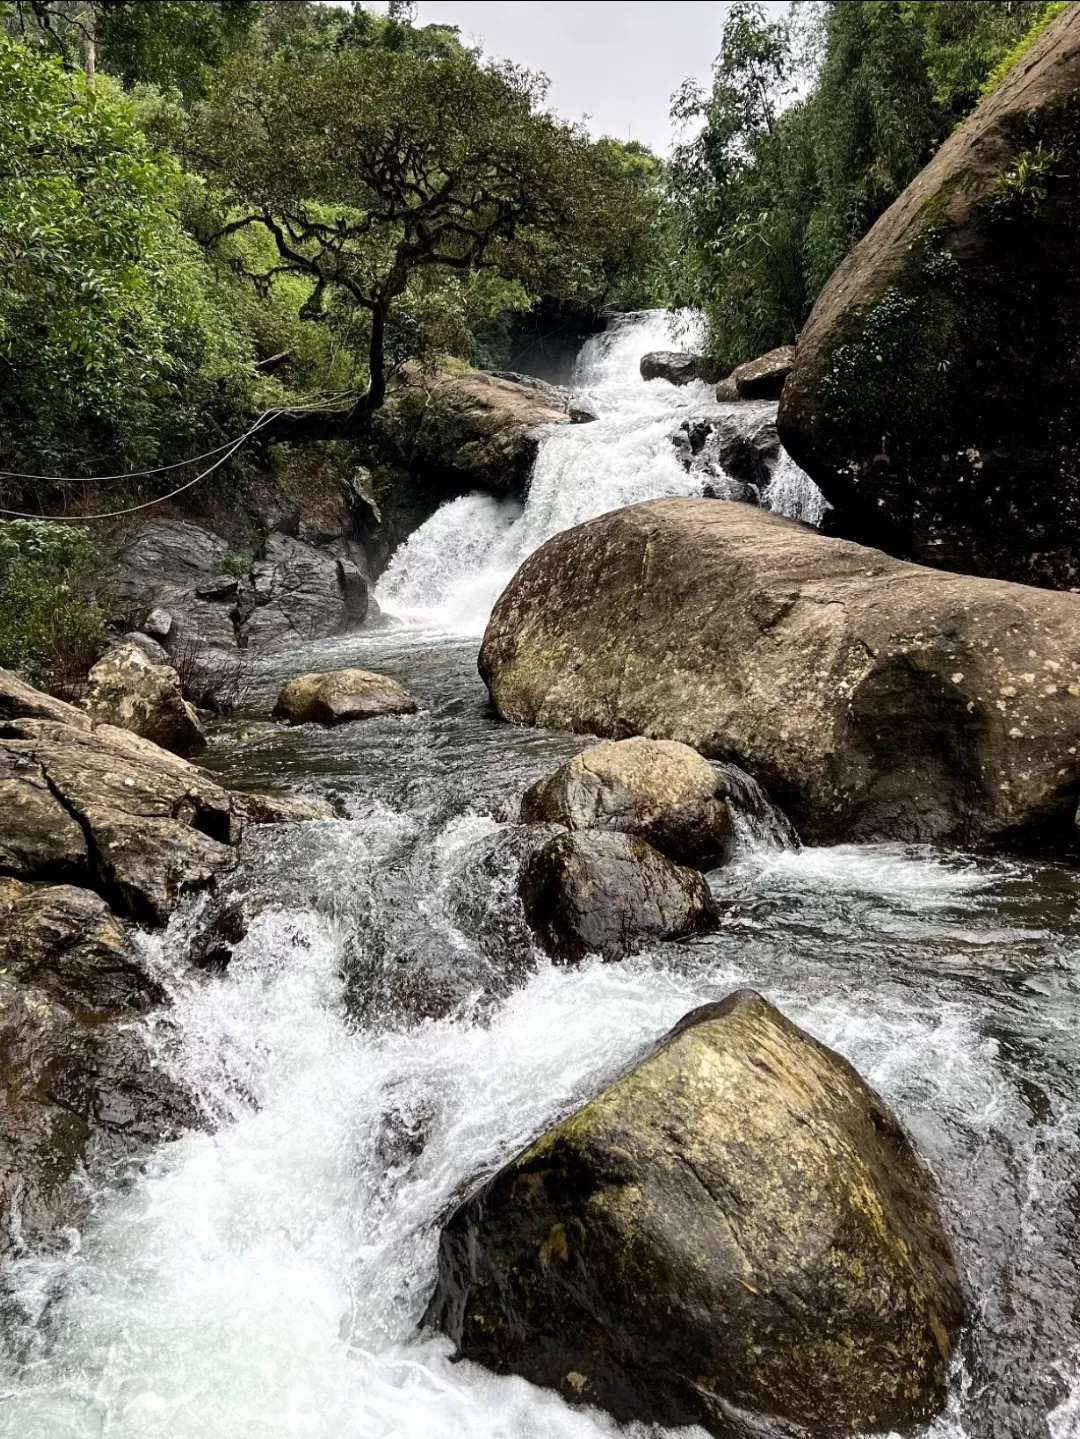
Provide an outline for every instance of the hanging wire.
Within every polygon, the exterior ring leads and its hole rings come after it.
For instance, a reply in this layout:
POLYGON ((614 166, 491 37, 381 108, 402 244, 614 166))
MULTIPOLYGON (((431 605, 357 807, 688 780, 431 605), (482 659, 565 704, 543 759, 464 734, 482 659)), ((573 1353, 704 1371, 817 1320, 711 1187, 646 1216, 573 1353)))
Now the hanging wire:
POLYGON ((248 430, 234 440, 196 457, 157 469, 89 479, 82 477, 67 479, 62 477, 31 475, 18 475, 14 472, 0 471, 0 475, 60 484, 143 478, 193 464, 214 455, 221 455, 213 464, 188 481, 165 494, 135 505, 107 512, 85 515, 51 515, 0 508, 0 517, 37 520, 45 519, 57 523, 77 523, 123 517, 165 502, 193 487, 223 465, 253 436, 272 421, 284 415, 307 413, 344 413, 353 406, 335 406, 329 402, 308 402, 263 412, 248 430))

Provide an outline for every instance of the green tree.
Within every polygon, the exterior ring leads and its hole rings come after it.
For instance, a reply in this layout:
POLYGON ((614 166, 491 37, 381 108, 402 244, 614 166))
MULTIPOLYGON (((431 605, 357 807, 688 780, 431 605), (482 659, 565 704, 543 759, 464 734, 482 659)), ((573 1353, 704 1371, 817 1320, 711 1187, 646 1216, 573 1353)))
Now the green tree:
POLYGON ((14 7, 18 34, 51 46, 69 63, 79 62, 91 80, 99 67, 120 78, 126 86, 142 82, 174 87, 187 97, 205 93, 211 71, 255 24, 260 10, 256 0, 152 0, 15 0, 14 7))
POLYGON ((284 276, 310 282, 303 312, 365 335, 369 386, 353 417, 360 418, 383 403, 388 369, 415 345, 399 343, 426 295, 448 278, 490 270, 536 294, 575 294, 601 304, 626 269, 641 263, 654 235, 654 202, 611 145, 599 145, 540 109, 544 86, 538 78, 509 65, 482 64, 443 34, 439 43, 348 43, 238 55, 225 70, 188 143, 187 159, 209 182, 202 235, 218 245, 258 229, 273 242, 274 262, 252 270, 250 253, 218 249, 227 260, 246 267, 265 291, 284 276))
POLYGON ((729 11, 709 93, 687 86, 674 98, 674 116, 701 128, 674 154, 670 182, 680 209, 683 236, 679 299, 706 309, 717 356, 733 364, 795 337, 821 288, 848 251, 927 163, 947 135, 973 108, 992 76, 1057 5, 1012 0, 854 0, 796 7, 775 19, 759 4, 738 0, 729 11), (814 73, 807 73, 806 54, 815 56, 814 73))

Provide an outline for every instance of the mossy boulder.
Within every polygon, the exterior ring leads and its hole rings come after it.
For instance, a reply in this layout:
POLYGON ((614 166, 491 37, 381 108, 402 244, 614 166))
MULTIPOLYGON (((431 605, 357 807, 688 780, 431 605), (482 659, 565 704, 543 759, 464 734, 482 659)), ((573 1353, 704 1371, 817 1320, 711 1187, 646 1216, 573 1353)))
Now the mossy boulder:
POLYGON ((175 668, 167 664, 155 664, 138 644, 126 643, 112 648, 91 669, 85 707, 92 720, 128 730, 178 754, 187 755, 205 748, 206 736, 197 714, 182 694, 180 678, 175 668))
POLYGON ((720 920, 718 910, 701 872, 675 864, 639 837, 600 829, 556 835, 527 857, 518 886, 526 919, 547 952, 559 962, 576 963, 593 953, 614 961, 651 942, 685 938, 714 929, 720 920))
POLYGON ((721 862, 729 851, 732 833, 724 780, 711 764, 689 746, 676 742, 637 737, 590 746, 545 780, 538 781, 523 796, 520 816, 524 822, 551 822, 571 830, 598 829, 635 834, 677 863, 707 868, 721 862))
POLYGON ((286 684, 280 692, 273 714, 291 725, 315 723, 331 726, 365 719, 415 713, 418 705, 402 686, 389 677, 360 669, 344 669, 304 674, 286 684))
POLYGON ((700 1426, 723 1439, 814 1435, 818 1439, 908 1426, 931 1417, 943 1404, 950 1355, 966 1311, 931 1177, 888 1108, 843 1059, 805 1034, 757 994, 746 990, 689 1014, 643 1062, 525 1150, 455 1211, 440 1236, 437 1283, 426 1319, 448 1334, 463 1357, 557 1390, 570 1402, 603 1406, 621 1421, 700 1426))
POLYGON ((1080 171, 1080 6, 1069 4, 869 232, 829 280, 800 336, 795 365, 783 391, 778 422, 782 443, 833 504, 832 531, 930 565, 1057 588, 1080 584, 1080 171))

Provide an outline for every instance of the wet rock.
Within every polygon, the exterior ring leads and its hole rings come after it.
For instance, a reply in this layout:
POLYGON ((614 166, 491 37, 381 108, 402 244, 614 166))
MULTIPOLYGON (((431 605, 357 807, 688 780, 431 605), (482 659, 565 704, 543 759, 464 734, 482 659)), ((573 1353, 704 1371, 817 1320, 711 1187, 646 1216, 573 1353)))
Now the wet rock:
POLYGON ((779 422, 784 445, 834 506, 833 527, 840 534, 934 566, 1054 588, 1080 585, 1080 323, 1080 171, 1073 162, 1080 139, 1080 7, 1067 4, 992 93, 952 135, 831 277, 800 336, 796 364, 784 393, 779 422))
POLYGON ((179 673, 171 666, 154 664, 139 645, 123 644, 112 648, 90 671, 88 692, 84 704, 93 721, 123 728, 178 754, 186 755, 206 747, 206 735, 194 709, 182 696, 179 673))
POLYGON ((67 885, 28 883, 0 876, 0 971, 11 982, 40 991, 69 1010, 94 1012, 118 1009, 143 1009, 164 1000, 164 992, 146 974, 133 955, 128 934, 97 893, 67 885))
POLYGON ((527 921, 548 953, 559 962, 576 963, 593 953, 614 961, 650 942, 683 938, 709 931, 719 924, 719 911, 700 872, 676 865, 639 837, 616 832, 585 830, 556 836, 530 855, 521 874, 520 894, 527 921))
POLYGON ((641 359, 639 368, 642 380, 662 379, 676 386, 683 386, 695 381, 714 383, 724 377, 725 369, 706 357, 682 351, 647 352, 641 359))
POLYGON ((931 1177, 888 1108, 843 1059, 799 1030, 759 995, 744 991, 691 1013, 635 1068, 526 1149, 454 1213, 440 1236, 437 1285, 426 1318, 449 1335, 463 1357, 557 1390, 570 1402, 603 1406, 620 1421, 701 1426, 721 1439, 842 1434, 910 1428, 943 1406, 950 1355, 966 1311, 931 1177))
POLYGON ((717 385, 715 391, 715 397, 718 403, 739 403, 740 397, 737 385, 733 377, 729 376, 721 380, 717 385))
POLYGON ((778 400, 794 364, 795 346, 782 346, 736 368, 730 376, 740 400, 760 399, 778 400))
POLYGON ((33 687, 11 671, 0 667, 0 725, 5 720, 18 717, 48 719, 71 725, 79 729, 90 730, 91 724, 86 715, 75 706, 53 697, 33 687))
POLYGON ((109 1010, 75 1011, 57 1002, 51 990, 14 983, 9 975, 0 975, 0 1250, 46 1244, 59 1231, 84 1220, 90 1192, 86 1177, 108 1177, 114 1186, 122 1177, 121 1163, 137 1159, 150 1145, 173 1138, 203 1122, 191 1097, 160 1066, 137 1019, 147 991, 132 990, 134 1004, 109 1010))
MULTIPOLYGON (((116 554, 116 574, 112 585, 117 600, 149 604, 158 595, 194 593, 197 586, 212 576, 220 574, 228 551, 228 544, 223 538, 192 523, 173 519, 152 519, 143 523, 123 540, 116 554)), ((169 605, 151 608, 169 610, 169 605)))
POLYGON ((592 409, 577 402, 569 404, 568 413, 571 424, 581 424, 595 422, 599 416, 592 409))
POLYGON ((292 794, 279 794, 245 791, 233 791, 231 797, 233 810, 244 822, 259 825, 293 823, 326 820, 335 818, 334 810, 323 802, 292 794))
POLYGON ((265 558, 252 566, 250 588, 245 592, 240 633, 246 643, 257 647, 290 638, 309 640, 346 632, 350 627, 350 605, 354 615, 361 607, 360 590, 366 595, 366 584, 355 567, 346 573, 341 562, 332 555, 290 535, 276 533, 269 536, 265 548, 265 558))
POLYGON ((232 960, 235 949, 247 935, 250 920, 245 900, 236 900, 212 911, 204 917, 190 945, 189 960, 197 969, 222 973, 232 960))
POLYGON ((545 821, 573 830, 598 829, 638 835, 667 857, 681 864, 707 868, 722 862, 730 850, 732 832, 724 779, 704 758, 688 746, 675 742, 633 738, 594 745, 576 756, 553 775, 534 784, 523 796, 520 815, 524 822, 545 821))
POLYGON ((101 724, 92 733, 53 721, 29 719, 6 721, 0 741, 0 806, 5 816, 4 836, 0 840, 0 869, 22 880, 60 879, 98 891, 119 913, 162 924, 184 891, 206 887, 236 863, 234 850, 241 828, 228 793, 188 762, 125 730, 101 724))
POLYGON ((608 514, 550 540, 523 564, 496 605, 482 645, 480 666, 499 713, 515 722, 608 735, 640 734, 681 740, 712 758, 733 760, 759 780, 812 842, 890 839, 970 844, 1031 839, 1074 847, 1073 813, 1080 784, 1080 597, 915 567, 751 507, 682 499, 657 501, 608 514))
POLYGON ((292 725, 308 723, 334 725, 371 718, 415 713, 418 705, 400 684, 386 676, 358 669, 344 669, 330 672, 304 674, 289 682, 280 692, 273 714, 292 725))

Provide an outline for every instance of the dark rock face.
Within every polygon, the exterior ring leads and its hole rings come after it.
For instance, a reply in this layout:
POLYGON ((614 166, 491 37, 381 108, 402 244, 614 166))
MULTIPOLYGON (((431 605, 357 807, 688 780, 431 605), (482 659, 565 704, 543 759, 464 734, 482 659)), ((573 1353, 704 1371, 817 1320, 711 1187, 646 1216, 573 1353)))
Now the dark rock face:
POLYGON ((838 1439, 847 1433, 910 1427, 942 1407, 951 1347, 964 1320, 964 1300, 931 1180, 889 1110, 844 1060, 803 1033, 758 995, 745 991, 691 1013, 637 1067, 529 1147, 454 1213, 441 1235, 437 1285, 426 1318, 448 1334, 464 1357, 558 1390, 569 1401, 603 1406, 621 1421, 701 1426, 721 1439, 838 1439))
POLYGON ((573 830, 595 829, 635 834, 675 862, 705 869, 721 862, 730 849, 732 832, 724 780, 699 753, 677 742, 635 738, 591 746, 553 774, 525 791, 520 814, 523 822, 549 822, 573 830))
POLYGON ((310 723, 333 725, 386 716, 416 713, 416 701, 393 678, 355 668, 335 671, 301 675, 284 686, 275 705, 274 715, 292 725, 310 723))
POLYGON ((480 668, 499 713, 512 721, 611 736, 634 734, 681 740, 711 758, 734 761, 759 779, 807 839, 817 842, 884 838, 962 843, 1011 842, 1022 836, 1071 847, 1080 769, 1080 598, 912 566, 748 506, 666 499, 618 511, 552 538, 524 563, 494 608, 481 651, 480 668))
POLYGON ((179 675, 172 666, 153 663, 138 644, 114 646, 91 670, 85 706, 93 721, 126 729, 178 754, 185 755, 204 749, 206 742, 205 732, 193 708, 183 697, 179 675))
POLYGON ((723 378, 728 371, 705 357, 687 352, 673 351, 649 352, 641 358, 639 369, 642 379, 646 381, 661 379, 677 386, 683 386, 697 380, 713 383, 723 378))
POLYGON ((686 470, 701 474, 714 491, 713 497, 757 501, 780 454, 780 444, 776 429, 776 406, 770 402, 741 404, 736 412, 721 412, 715 419, 684 422, 672 439, 686 470), (732 481, 738 490, 731 490, 732 481))
MULTIPOLYGON (((159 640, 191 688, 207 690, 186 697, 215 709, 214 684, 236 660, 237 645, 257 647, 292 639, 309 640, 339 634, 361 625, 368 614, 368 579, 349 543, 340 536, 332 537, 333 552, 299 536, 275 530, 266 538, 263 555, 245 570, 223 538, 182 520, 151 520, 129 537, 117 552, 116 598, 127 611, 142 609, 137 622, 153 638, 159 640)), ((314 523, 297 527, 321 537, 322 531, 314 523)))
POLYGON ((935 566, 1057 588, 1080 584, 1080 187, 1075 157, 1080 147, 1080 8, 1070 4, 865 237, 830 279, 799 339, 797 361, 783 395, 779 421, 782 442, 835 506, 834 528, 847 536, 935 566))
POLYGON ((641 838, 615 831, 585 830, 556 836, 531 854, 522 871, 519 890, 527 921, 548 953, 559 962, 576 963, 595 952, 607 960, 617 960, 648 942, 684 938, 709 931, 719 924, 719 912, 700 872, 674 864, 641 838))
POLYGON ((85 1186, 70 1183, 80 1167, 95 1172, 199 1122, 192 1100, 157 1065, 134 1019, 165 998, 160 988, 139 966, 124 930, 98 895, 66 885, 30 884, 0 878, 0 1250, 45 1241, 59 1226, 79 1222, 85 1206, 85 1186))
POLYGON ((354 565, 346 575, 341 561, 312 545, 282 533, 270 534, 265 545, 265 558, 252 566, 249 588, 245 587, 240 634, 245 643, 257 647, 291 638, 307 640, 343 633, 350 627, 350 605, 346 599, 346 583, 350 594, 353 613, 366 612, 366 583, 354 565))

